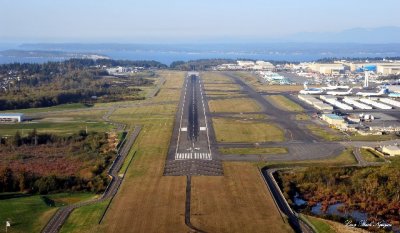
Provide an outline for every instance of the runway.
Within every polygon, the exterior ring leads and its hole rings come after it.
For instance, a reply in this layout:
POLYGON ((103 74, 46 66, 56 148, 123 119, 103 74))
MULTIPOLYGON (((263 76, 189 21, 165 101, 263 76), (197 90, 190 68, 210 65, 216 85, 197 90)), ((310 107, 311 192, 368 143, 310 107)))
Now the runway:
POLYGON ((211 134, 213 131, 210 121, 207 116, 208 108, 204 93, 200 75, 196 72, 189 72, 185 80, 184 87, 181 96, 180 104, 178 109, 168 155, 165 168, 164 175, 222 175, 222 164, 217 158, 211 145, 211 140, 215 139, 211 134))

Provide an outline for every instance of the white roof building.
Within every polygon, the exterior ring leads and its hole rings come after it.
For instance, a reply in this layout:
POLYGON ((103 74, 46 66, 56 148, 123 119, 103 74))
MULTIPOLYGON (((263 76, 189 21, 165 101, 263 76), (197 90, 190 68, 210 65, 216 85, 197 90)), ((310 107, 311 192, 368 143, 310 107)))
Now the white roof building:
POLYGON ((18 122, 22 122, 24 119, 24 114, 20 113, 0 113, 0 123, 7 123, 18 122))

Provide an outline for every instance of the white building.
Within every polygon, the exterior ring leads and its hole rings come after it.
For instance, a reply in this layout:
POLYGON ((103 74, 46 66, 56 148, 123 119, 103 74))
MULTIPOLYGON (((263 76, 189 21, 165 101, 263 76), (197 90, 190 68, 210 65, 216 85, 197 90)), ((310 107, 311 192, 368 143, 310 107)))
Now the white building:
POLYGON ((378 74, 387 75, 400 74, 400 63, 393 63, 389 64, 378 64, 377 67, 377 72, 378 74))
POLYGON ((238 65, 244 69, 252 69, 255 65, 256 64, 252 61, 242 61, 238 60, 237 63, 238 65))
POLYGON ((400 155, 400 150, 399 146, 395 145, 391 145, 387 146, 383 146, 382 148, 382 152, 389 155, 390 156, 400 155))
POLYGON ((274 70, 275 66, 272 63, 264 61, 256 61, 255 65, 253 67, 254 70, 267 70, 271 71, 274 70))
POLYGON ((20 113, 0 113, 0 123, 4 123, 21 122, 24 120, 24 114, 20 113))

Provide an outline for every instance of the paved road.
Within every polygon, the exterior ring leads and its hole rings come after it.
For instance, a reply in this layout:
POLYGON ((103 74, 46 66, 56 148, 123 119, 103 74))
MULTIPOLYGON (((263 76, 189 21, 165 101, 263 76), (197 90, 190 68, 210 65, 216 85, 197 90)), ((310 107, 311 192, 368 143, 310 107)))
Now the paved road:
POLYGON ((364 167, 367 166, 380 166, 384 164, 386 162, 371 162, 365 161, 361 154, 361 148, 357 147, 353 149, 353 153, 355 157, 358 162, 358 166, 364 167))
POLYGON ((118 173, 122 166, 126 157, 129 153, 129 151, 141 130, 141 126, 136 126, 132 133, 129 135, 118 152, 116 158, 110 168, 108 173, 111 178, 110 183, 101 197, 97 199, 71 205, 65 207, 61 207, 49 221, 42 231, 44 233, 57 233, 65 222, 73 210, 82 206, 98 203, 103 201, 114 196, 117 192, 119 188, 123 178, 118 175, 118 173))
POLYGON ((277 171, 277 169, 263 169, 262 171, 262 175, 267 186, 270 191, 275 202, 279 210, 280 211, 287 216, 290 224, 295 231, 296 232, 300 232, 311 233, 315 232, 311 229, 312 228, 298 218, 297 213, 293 211, 287 202, 282 193, 278 185, 273 176, 273 173, 277 171))
POLYGON ((300 128, 298 124, 291 118, 291 114, 276 107, 265 99, 264 96, 259 93, 243 81, 238 77, 231 73, 223 73, 234 80, 237 84, 241 86, 242 90, 247 93, 249 97, 257 101, 262 108, 264 113, 269 116, 270 120, 278 124, 286 133, 286 137, 288 140, 308 142, 309 143, 313 143, 319 139, 306 130, 302 128, 300 128))

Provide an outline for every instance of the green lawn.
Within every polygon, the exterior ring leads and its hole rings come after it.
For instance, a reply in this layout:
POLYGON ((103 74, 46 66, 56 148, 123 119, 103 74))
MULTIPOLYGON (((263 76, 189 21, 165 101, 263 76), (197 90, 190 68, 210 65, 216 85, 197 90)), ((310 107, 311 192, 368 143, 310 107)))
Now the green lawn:
POLYGON ((0 112, 4 113, 5 112, 15 112, 28 114, 31 113, 36 113, 47 112, 65 110, 79 109, 86 108, 90 108, 90 107, 81 103, 73 103, 71 104, 64 104, 50 107, 36 108, 21 109, 13 110, 0 111, 0 112))
POLYGON ((80 130, 85 130, 87 126, 88 131, 94 131, 101 132, 110 131, 113 127, 112 125, 102 122, 40 122, 36 123, 32 122, 26 122, 28 123, 10 124, 0 124, 0 136, 10 136, 14 135, 16 131, 20 131, 23 136, 27 134, 35 128, 39 133, 52 133, 65 135, 66 134, 71 134, 76 133, 80 130))
POLYGON ((397 139, 400 138, 394 134, 380 135, 367 135, 365 136, 357 134, 355 135, 351 135, 350 138, 353 141, 383 141, 397 139))
POLYGON ((216 135, 217 141, 222 142, 244 142, 244 143, 269 142, 284 141, 284 134, 282 130, 278 127, 273 124, 259 122, 239 120, 235 120, 223 118, 213 118, 212 120, 216 135))
POLYGON ((270 96, 266 96, 266 99, 273 104, 279 108, 286 111, 291 112, 303 112, 304 110, 301 106, 284 96, 280 95, 268 95, 270 96))
POLYGON ((315 135, 325 140, 330 141, 336 141, 345 140, 344 135, 337 131, 335 131, 332 129, 325 129, 320 126, 312 124, 308 125, 307 124, 307 128, 315 135))
POLYGON ((314 226, 314 228, 317 232, 315 233, 336 233, 336 231, 326 222, 322 219, 306 215, 302 215, 303 218, 314 226))
POLYGON ((82 232, 92 232, 94 226, 97 226, 99 221, 105 210, 110 200, 107 200, 102 202, 90 205, 84 206, 74 210, 69 217, 63 226, 60 231, 61 233, 82 232))
POLYGON ((276 147, 271 147, 267 148, 219 148, 219 152, 222 154, 241 154, 245 155, 252 154, 284 154, 288 153, 288 150, 286 148, 276 147))
POLYGON ((274 167, 279 167, 298 166, 302 166, 306 167, 313 166, 334 166, 349 165, 353 165, 357 164, 357 162, 353 154, 353 149, 351 148, 346 148, 340 155, 333 157, 327 158, 327 159, 305 160, 298 161, 282 162, 266 162, 258 163, 258 166, 261 168, 265 166, 274 167))
POLYGON ((65 194, 43 195, 38 195, 5 199, 0 200, 0 222, 11 221, 11 227, 9 228, 10 232, 40 232, 50 218, 60 206, 89 199, 94 197, 94 195, 89 193, 79 193, 75 194, 65 194))
POLYGON ((297 121, 305 121, 310 120, 310 116, 306 115, 308 114, 300 113, 302 114, 296 114, 295 119, 297 121))
POLYGON ((370 162, 383 162, 386 161, 382 158, 380 156, 369 149, 361 148, 361 155, 365 161, 370 162))

